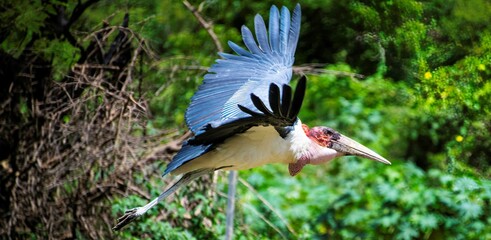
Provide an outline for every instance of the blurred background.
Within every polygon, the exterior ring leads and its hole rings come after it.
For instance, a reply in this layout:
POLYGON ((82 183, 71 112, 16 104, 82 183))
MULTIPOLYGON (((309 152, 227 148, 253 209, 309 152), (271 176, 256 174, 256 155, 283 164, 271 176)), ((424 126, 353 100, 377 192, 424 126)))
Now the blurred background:
MULTIPOLYGON (((111 239, 215 239, 224 237, 227 182, 226 172, 206 177, 182 189, 121 232, 112 232, 111 228, 124 210, 142 205, 159 194, 175 177, 159 177, 187 134, 184 112, 208 68, 217 58, 219 49, 231 53, 226 41, 231 40, 241 45, 240 27, 244 24, 252 29, 254 16, 258 12, 267 21, 271 5, 295 7, 292 1, 190 1, 152 0, 147 1, 69 0, 19 1, 7 0, 0 3, 0 219, 0 239, 111 239)), ((285 165, 271 165, 239 173, 234 231, 236 239, 491 239, 491 137, 491 2, 484 0, 451 0, 417 1, 413 0, 363 1, 304 0, 300 2, 302 9, 302 28, 295 61, 297 72, 308 75, 307 93, 300 117, 304 123, 331 127, 373 149, 392 162, 391 167, 352 157, 341 158, 327 165, 306 167, 299 175, 291 178, 285 165)))

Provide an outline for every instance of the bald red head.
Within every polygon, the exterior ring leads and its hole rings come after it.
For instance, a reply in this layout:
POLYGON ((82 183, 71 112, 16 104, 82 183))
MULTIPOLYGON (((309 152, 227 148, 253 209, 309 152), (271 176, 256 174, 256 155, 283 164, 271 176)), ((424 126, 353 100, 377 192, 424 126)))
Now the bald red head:
POLYGON ((333 140, 337 140, 340 138, 340 134, 334 130, 330 128, 327 127, 317 126, 310 129, 307 125, 303 124, 302 123, 302 127, 304 131, 307 136, 318 144, 323 147, 330 147, 332 146, 332 142, 333 140))
POLYGON ((307 125, 302 124, 302 128, 306 136, 315 144, 308 147, 303 155, 295 162, 289 164, 289 171, 292 176, 296 175, 306 164, 315 164, 315 165, 327 162, 337 157, 353 155, 362 157, 381 162, 387 164, 391 164, 387 160, 368 148, 328 127, 320 126, 314 127, 310 129, 307 125))

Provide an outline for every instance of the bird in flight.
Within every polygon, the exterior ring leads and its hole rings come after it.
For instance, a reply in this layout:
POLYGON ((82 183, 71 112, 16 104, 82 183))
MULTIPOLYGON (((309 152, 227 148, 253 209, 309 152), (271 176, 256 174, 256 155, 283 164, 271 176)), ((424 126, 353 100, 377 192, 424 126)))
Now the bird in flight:
POLYGON ((222 59, 218 59, 205 76, 203 83, 193 97, 185 115, 187 125, 195 136, 184 143, 181 149, 168 165, 163 175, 171 174, 183 174, 180 180, 166 190, 158 197, 146 205, 126 211, 113 229, 118 230, 146 212, 160 201, 176 191, 180 187, 199 177, 217 170, 243 170, 273 163, 287 164, 291 176, 298 174, 305 165, 311 164, 315 165, 325 163, 342 156, 357 156, 388 164, 389 161, 368 148, 328 127, 319 126, 310 128, 301 122, 298 116, 306 90, 306 76, 300 77, 294 91, 290 85, 295 52, 300 32, 301 10, 298 3, 291 14, 285 6, 279 10, 275 5, 270 8, 268 31, 262 16, 256 15, 254 20, 255 40, 250 29, 244 26, 241 29, 242 37, 247 50, 234 43, 229 41, 229 46, 237 54, 219 53, 222 59))

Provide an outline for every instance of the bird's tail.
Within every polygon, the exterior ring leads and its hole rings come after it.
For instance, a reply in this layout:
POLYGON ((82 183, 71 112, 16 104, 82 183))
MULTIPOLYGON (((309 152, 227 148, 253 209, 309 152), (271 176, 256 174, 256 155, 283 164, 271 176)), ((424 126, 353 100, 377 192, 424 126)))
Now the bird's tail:
POLYGON ((113 230, 117 231, 133 221, 137 218, 142 215, 155 205, 160 201, 164 199, 174 192, 183 185, 185 185, 197 178, 212 172, 216 169, 200 169, 184 174, 179 181, 174 184, 169 188, 163 192, 156 198, 149 203, 142 207, 135 208, 125 211, 124 215, 118 219, 117 225, 113 227, 113 230))

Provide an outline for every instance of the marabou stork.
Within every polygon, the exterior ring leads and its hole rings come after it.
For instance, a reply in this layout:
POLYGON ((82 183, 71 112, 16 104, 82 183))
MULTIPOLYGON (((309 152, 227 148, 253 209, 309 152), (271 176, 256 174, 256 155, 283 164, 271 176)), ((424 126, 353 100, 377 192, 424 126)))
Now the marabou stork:
POLYGON ((244 170, 272 163, 288 164, 290 175, 295 176, 307 164, 321 164, 342 156, 354 155, 388 164, 389 161, 366 147, 328 127, 323 126, 310 128, 301 122, 297 116, 301 107, 306 87, 306 76, 299 79, 295 91, 289 85, 292 75, 292 67, 300 29, 301 15, 300 4, 296 5, 292 15, 286 7, 281 7, 281 13, 276 6, 271 6, 268 31, 262 17, 256 14, 254 21, 256 41, 248 28, 243 26, 241 30, 243 40, 248 51, 229 41, 229 45, 236 54, 218 53, 224 59, 218 59, 205 76, 203 83, 193 97, 185 115, 187 125, 195 136, 183 144, 182 148, 168 165, 163 175, 171 174, 183 174, 182 178, 147 205, 129 210, 119 220, 114 229, 118 230, 141 215, 182 186, 199 177, 217 170, 244 170))

